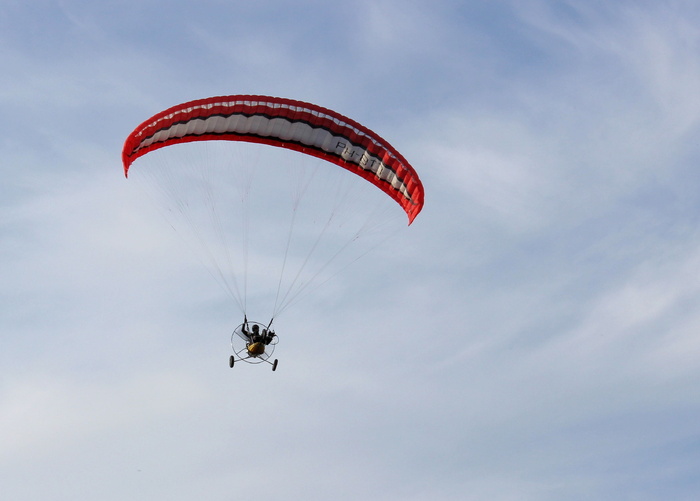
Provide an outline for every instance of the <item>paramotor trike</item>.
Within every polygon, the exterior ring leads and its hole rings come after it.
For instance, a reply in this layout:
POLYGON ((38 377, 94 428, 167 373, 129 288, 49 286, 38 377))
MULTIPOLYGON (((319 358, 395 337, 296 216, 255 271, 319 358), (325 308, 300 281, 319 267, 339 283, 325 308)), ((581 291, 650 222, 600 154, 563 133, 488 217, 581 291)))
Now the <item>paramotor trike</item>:
POLYGON ((270 329, 270 324, 266 325, 258 322, 253 322, 245 319, 244 322, 235 328, 231 336, 231 344, 234 354, 229 357, 229 365, 232 369, 236 361, 243 361, 247 363, 255 364, 266 362, 272 365, 272 370, 275 371, 278 364, 278 360, 271 361, 269 360, 274 351, 278 338, 274 331, 270 329))

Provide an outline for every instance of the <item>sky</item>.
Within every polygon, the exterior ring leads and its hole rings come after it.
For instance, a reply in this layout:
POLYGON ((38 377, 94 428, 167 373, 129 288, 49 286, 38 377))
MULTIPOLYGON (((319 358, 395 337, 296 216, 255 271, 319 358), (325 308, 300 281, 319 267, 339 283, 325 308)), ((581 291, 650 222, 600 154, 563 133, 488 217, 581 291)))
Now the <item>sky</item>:
POLYGON ((700 498, 700 178, 700 7, 693 1, 402 0, 298 1, 172 1, 0 0, 0 497, 19 500, 297 500, 692 500, 700 498), (239 312, 121 169, 121 147, 132 128, 160 110, 189 100, 227 94, 264 94, 308 101, 347 115, 381 134, 413 164, 425 187, 425 208, 412 225, 287 311, 278 323, 277 372, 265 364, 228 367, 230 332, 240 321, 239 312))

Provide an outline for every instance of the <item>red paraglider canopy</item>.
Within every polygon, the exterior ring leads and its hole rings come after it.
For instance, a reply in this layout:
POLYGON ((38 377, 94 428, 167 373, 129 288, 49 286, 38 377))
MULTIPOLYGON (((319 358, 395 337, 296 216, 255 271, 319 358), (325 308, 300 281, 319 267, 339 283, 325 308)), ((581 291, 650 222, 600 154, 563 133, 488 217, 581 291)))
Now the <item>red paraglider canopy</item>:
POLYGON ((293 150, 321 158, 338 165, 360 176, 378 187, 400 204, 408 216, 410 225, 423 207, 424 195, 422 184, 415 170, 397 150, 371 130, 336 112, 305 102, 273 97, 249 95, 233 95, 196 100, 178 105, 157 114, 140 125, 127 137, 122 154, 125 176, 134 160, 149 152, 172 144, 208 140, 225 140, 261 143, 293 150))

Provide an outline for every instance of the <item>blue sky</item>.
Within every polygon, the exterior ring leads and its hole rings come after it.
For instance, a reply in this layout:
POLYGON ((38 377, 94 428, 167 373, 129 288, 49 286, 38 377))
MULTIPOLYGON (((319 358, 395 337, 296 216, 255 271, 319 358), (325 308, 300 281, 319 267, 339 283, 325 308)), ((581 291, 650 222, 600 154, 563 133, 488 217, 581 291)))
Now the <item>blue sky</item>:
POLYGON ((7 499, 40 500, 202 499, 553 500, 697 499, 700 495, 700 280, 699 161, 700 11, 695 2, 411 1, 110 2, 4 0, 0 6, 0 289, 0 484, 7 499), (280 368, 227 366, 229 334, 238 320, 236 310, 121 170, 122 141, 137 124, 162 109, 192 99, 245 92, 310 101, 348 115, 383 135, 411 161, 425 184, 426 208, 408 230, 285 314, 278 327, 280 368))

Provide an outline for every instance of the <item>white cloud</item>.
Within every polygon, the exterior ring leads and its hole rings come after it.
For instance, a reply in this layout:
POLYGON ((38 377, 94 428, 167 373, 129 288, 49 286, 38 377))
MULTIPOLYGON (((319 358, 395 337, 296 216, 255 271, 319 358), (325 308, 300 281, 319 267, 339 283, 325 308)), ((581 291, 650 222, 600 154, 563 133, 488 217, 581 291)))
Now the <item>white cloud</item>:
POLYGON ((180 374, 170 373, 139 374, 137 378, 118 381, 59 380, 50 374, 41 373, 25 380, 5 382, 7 388, 3 393, 0 417, 3 423, 2 438, 3 447, 0 461, 7 463, 14 460, 26 461, 33 457, 52 455, 61 450, 73 447, 76 442, 81 443, 94 439, 100 435, 137 425, 142 426, 160 421, 200 402, 207 390, 180 374))

